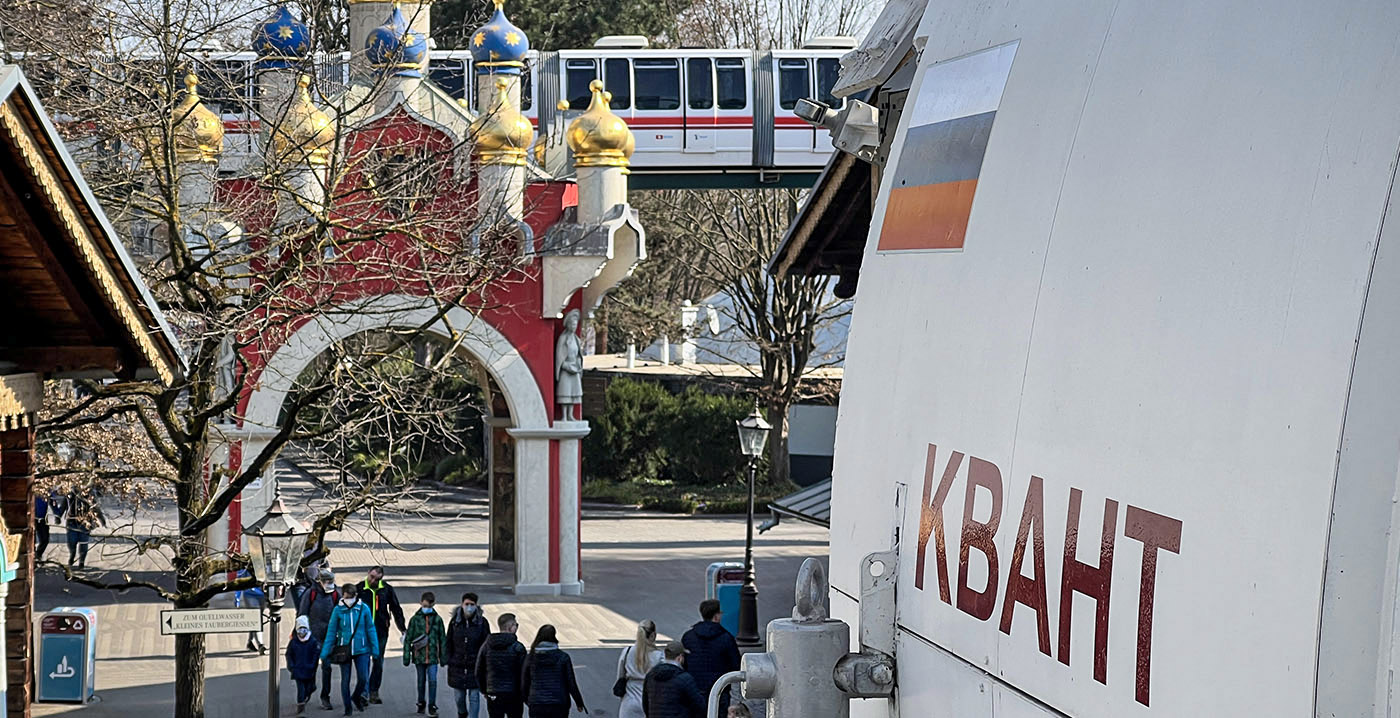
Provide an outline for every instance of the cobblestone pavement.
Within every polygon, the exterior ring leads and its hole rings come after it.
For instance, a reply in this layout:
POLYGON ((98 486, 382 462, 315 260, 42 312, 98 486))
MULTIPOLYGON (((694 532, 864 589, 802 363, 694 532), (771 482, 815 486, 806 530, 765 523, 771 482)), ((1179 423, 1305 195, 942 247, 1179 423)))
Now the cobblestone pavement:
MULTIPOLYGON (((528 644, 540 624, 555 624, 563 647, 571 653, 591 716, 616 716, 617 700, 610 695, 618 653, 634 637, 637 620, 655 619, 664 638, 680 635, 695 619, 707 564, 719 560, 743 560, 743 519, 634 516, 609 513, 585 514, 582 529, 586 591, 583 597, 515 597, 510 591, 510 570, 486 565, 486 522, 474 508, 443 503, 441 512, 380 513, 356 523, 331 543, 338 581, 362 580, 368 566, 381 564, 410 612, 422 590, 435 591, 445 619, 463 590, 479 592, 489 619, 507 610, 520 616, 522 640, 528 644)), ((97 693, 101 700, 87 706, 35 705, 35 716, 61 715, 81 710, 83 718, 168 716, 173 713, 173 638, 158 635, 158 611, 169 606, 145 591, 131 590, 124 594, 67 584, 52 566, 40 574, 36 590, 36 614, 60 605, 96 607, 99 617, 97 693)), ((206 708, 209 718, 260 716, 266 707, 268 659, 245 651, 246 634, 210 635, 206 708)), ((818 527, 786 522, 754 541, 762 622, 791 614, 793 580, 803 557, 827 555, 827 531, 818 527)), ((371 707, 367 717, 413 715, 416 699, 412 669, 402 666, 399 635, 391 631, 382 706, 371 707)), ((108 570, 108 578, 148 572, 153 565, 126 555, 118 546, 104 542, 95 547, 89 562, 92 571, 108 570)), ((318 500, 309 482, 285 483, 289 506, 305 506, 318 500)), ((294 688, 284 668, 281 695, 282 715, 294 713, 294 688)), ((441 675, 438 704, 444 717, 455 715, 451 693, 441 675)), ((54 526, 49 559, 62 559, 65 553, 63 530, 54 526)), ((293 613, 287 610, 281 626, 289 630, 293 613)), ((334 715, 312 705, 308 715, 334 715)), ((337 675, 332 686, 333 701, 339 705, 337 675)))

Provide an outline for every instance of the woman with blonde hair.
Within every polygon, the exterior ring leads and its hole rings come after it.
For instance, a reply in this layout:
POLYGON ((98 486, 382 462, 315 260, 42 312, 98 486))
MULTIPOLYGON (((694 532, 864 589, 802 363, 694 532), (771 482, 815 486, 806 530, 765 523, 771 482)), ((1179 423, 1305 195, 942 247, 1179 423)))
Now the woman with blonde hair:
POLYGON ((663 652, 656 647, 656 624, 650 619, 642 621, 638 624, 635 643, 623 650, 619 658, 614 691, 622 699, 618 717, 623 718, 645 718, 642 698, 645 678, 648 672, 664 659, 663 652))

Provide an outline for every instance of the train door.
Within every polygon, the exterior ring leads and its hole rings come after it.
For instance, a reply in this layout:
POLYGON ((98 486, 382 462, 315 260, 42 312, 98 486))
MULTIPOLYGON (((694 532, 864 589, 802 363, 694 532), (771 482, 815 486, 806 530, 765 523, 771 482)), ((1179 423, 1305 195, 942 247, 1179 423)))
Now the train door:
POLYGON ((717 146, 717 114, 715 88, 714 59, 707 57, 690 57, 685 59, 686 69, 686 100, 684 110, 684 153, 715 153, 717 146))
POLYGON ((813 152, 816 146, 816 133, 814 128, 793 114, 799 100, 812 97, 812 57, 792 54, 780 54, 775 52, 773 59, 775 90, 773 94, 774 110, 774 166, 810 165, 813 161, 813 152))
POLYGON ((682 109, 682 59, 675 57, 642 56, 631 59, 633 86, 631 125, 634 133, 642 136, 646 141, 638 143, 636 161, 641 165, 681 165, 680 156, 683 152, 686 129, 684 113, 682 109))
MULTIPOLYGON (((815 99, 835 109, 841 108, 844 104, 844 98, 836 98, 832 93, 840 71, 840 58, 836 56, 814 58, 815 99)), ((815 128, 814 151, 824 157, 836 150, 829 130, 815 128)))

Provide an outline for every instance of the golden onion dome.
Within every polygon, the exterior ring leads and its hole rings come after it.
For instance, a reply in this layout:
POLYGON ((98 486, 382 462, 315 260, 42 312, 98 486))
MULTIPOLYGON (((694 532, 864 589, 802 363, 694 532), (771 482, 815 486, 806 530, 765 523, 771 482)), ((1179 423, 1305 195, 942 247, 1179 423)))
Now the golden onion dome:
POLYGON ((614 166, 627 167, 635 146, 635 139, 627 124, 610 109, 611 94, 604 91, 602 81, 594 80, 590 85, 592 99, 589 108, 570 123, 565 137, 574 154, 576 167, 614 166))
POLYGON ((313 103, 309 92, 310 80, 309 75, 300 75, 292 103, 281 121, 271 131, 272 156, 278 160, 298 164, 304 163, 311 166, 323 167, 329 164, 336 139, 335 128, 330 118, 313 103))
POLYGON ((194 162, 217 163, 223 148, 224 127, 221 118, 202 104, 197 91, 198 79, 193 73, 185 76, 186 95, 175 107, 172 114, 176 162, 194 162))
POLYGON ((508 80, 502 77, 496 80, 497 93, 491 105, 471 123, 471 132, 476 144, 476 150, 481 163, 518 166, 526 165, 526 152, 532 143, 534 131, 529 119, 522 115, 510 100, 508 80))

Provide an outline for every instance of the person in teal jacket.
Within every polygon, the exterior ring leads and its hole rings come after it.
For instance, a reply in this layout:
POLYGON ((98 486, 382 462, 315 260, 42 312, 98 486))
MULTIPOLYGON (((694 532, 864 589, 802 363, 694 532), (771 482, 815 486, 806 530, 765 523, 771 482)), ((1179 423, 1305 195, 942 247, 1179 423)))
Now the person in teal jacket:
POLYGON ((322 661, 330 660, 337 646, 350 646, 350 661, 340 665, 341 689, 345 715, 351 715, 356 707, 363 711, 368 706, 367 693, 367 682, 371 655, 378 655, 379 648, 377 632, 374 627, 374 617, 370 608, 358 600, 357 587, 352 583, 346 583, 341 590, 341 600, 332 611, 321 653, 322 661), (352 666, 357 679, 353 694, 350 687, 352 666))

